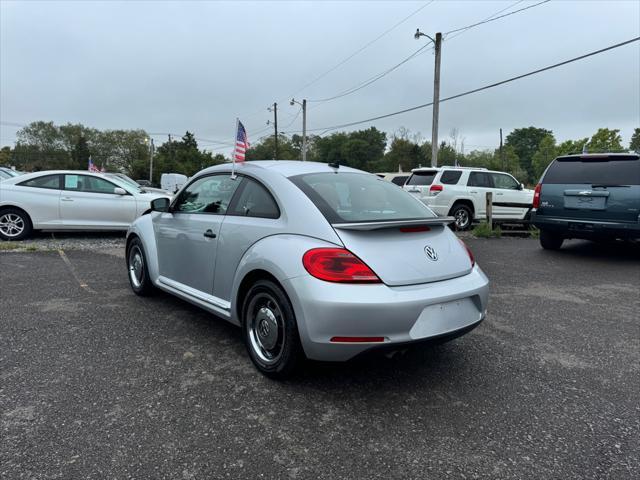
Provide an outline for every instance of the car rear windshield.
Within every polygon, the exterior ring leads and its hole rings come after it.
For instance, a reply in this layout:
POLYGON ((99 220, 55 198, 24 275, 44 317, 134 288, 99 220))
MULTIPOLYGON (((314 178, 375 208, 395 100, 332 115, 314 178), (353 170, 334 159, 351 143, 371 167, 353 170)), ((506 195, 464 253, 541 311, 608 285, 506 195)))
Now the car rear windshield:
POLYGON ((384 221, 431 218, 435 216, 427 207, 409 193, 388 182, 373 175, 357 173, 342 173, 316 173, 299 175, 289 178, 293 183, 301 189, 331 223, 384 221))
POLYGON ((553 162, 547 171, 543 179, 543 183, 552 184, 628 185, 640 185, 640 160, 638 156, 630 156, 606 157, 560 157, 553 162))
POLYGON ((438 171, 422 171, 418 172, 415 172, 410 176, 405 185, 411 185, 424 186, 431 185, 438 171))

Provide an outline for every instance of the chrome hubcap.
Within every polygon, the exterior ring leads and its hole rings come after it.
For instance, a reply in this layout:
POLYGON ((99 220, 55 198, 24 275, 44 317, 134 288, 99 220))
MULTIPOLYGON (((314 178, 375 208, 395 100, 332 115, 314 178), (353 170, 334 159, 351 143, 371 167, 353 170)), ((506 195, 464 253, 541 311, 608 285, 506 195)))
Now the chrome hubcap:
POLYGON ((18 236, 24 231, 25 227, 25 223, 23 219, 19 215, 11 213, 6 213, 0 217, 0 232, 7 237, 13 238, 18 236))
POLYGON ((268 293, 262 293, 254 297, 250 303, 248 309, 248 317, 249 327, 248 329, 250 344, 253 351, 262 362, 266 364, 273 364, 278 361, 282 354, 284 346, 284 324, 281 311, 275 300, 268 293))
POLYGON ((142 284, 143 279, 144 275, 144 262, 142 254, 138 246, 134 246, 129 253, 129 274, 131 282, 134 286, 134 287, 139 288, 142 284))

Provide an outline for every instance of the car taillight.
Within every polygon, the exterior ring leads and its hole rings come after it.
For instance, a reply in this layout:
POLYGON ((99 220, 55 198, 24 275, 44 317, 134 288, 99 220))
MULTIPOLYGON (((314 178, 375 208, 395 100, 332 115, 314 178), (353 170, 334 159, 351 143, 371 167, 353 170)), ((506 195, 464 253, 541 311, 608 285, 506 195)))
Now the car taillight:
POLYGON ((541 184, 537 184, 534 191, 533 202, 533 208, 538 209, 540 205, 541 184))
POLYGON ((443 191, 443 186, 441 185, 436 184, 431 186, 429 190, 430 190, 431 195, 436 195, 442 191, 443 191))
POLYGON ((474 256, 472 252, 466 244, 465 242, 460 239, 458 239, 466 251, 470 259, 472 268, 475 266, 475 260, 474 256))
POLYGON ((306 270, 314 277, 325 281, 343 283, 382 283, 377 275, 361 260, 346 249, 336 248, 316 248, 306 252, 303 257, 303 264, 306 270))

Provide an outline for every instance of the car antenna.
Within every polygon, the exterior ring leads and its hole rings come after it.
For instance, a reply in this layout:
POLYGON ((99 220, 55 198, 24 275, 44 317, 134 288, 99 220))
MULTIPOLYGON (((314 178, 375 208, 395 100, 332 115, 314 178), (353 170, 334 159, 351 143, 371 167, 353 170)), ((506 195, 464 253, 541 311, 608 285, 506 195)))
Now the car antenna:
POLYGON ((329 162, 328 165, 329 166, 333 168, 338 169, 340 166, 338 162, 337 161, 335 162, 329 162))

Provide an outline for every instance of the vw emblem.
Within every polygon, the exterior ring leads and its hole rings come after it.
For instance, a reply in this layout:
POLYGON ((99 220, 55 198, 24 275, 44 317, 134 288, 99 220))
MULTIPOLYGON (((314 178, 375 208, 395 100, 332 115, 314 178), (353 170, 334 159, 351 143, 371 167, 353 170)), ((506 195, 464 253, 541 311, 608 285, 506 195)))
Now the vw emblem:
POLYGON ((437 261, 438 260, 438 256, 434 248, 428 245, 429 246, 426 246, 424 250, 428 258, 433 261, 437 261))

